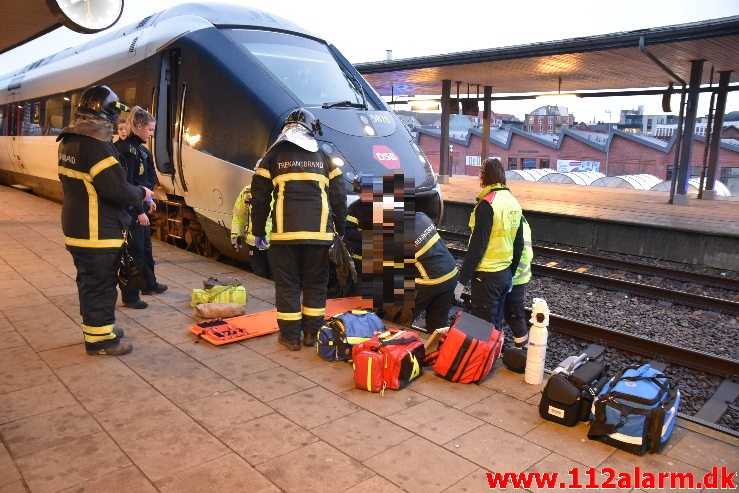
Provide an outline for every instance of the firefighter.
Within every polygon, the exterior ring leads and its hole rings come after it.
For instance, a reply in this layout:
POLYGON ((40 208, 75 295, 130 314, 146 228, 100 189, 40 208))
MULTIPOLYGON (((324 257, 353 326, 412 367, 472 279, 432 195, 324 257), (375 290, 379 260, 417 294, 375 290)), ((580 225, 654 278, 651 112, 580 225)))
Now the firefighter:
POLYGON ((268 255, 270 268, 275 285, 275 302, 280 333, 277 341, 291 351, 301 350, 301 331, 303 346, 314 346, 318 329, 323 325, 329 270, 328 251, 336 233, 343 238, 347 211, 345 183, 340 168, 328 161, 320 151, 315 135, 322 135, 320 123, 310 112, 302 108, 293 112, 287 117, 281 133, 262 158, 252 180, 252 217, 255 246, 262 250, 269 246, 268 255), (272 213, 272 229, 269 244, 266 239, 266 221, 272 213))
POLYGON ((426 332, 430 333, 435 330, 449 325, 449 313, 454 297, 454 289, 457 284, 459 275, 454 258, 440 237, 432 220, 423 212, 415 211, 415 266, 416 270, 415 283, 415 304, 412 314, 413 321, 425 310, 426 332))
POLYGON ((476 316, 493 323, 498 330, 502 327, 504 300, 512 285, 512 275, 519 263, 523 247, 522 211, 518 202, 505 185, 506 181, 505 172, 499 158, 486 158, 482 164, 480 172, 480 185, 482 189, 477 196, 477 202, 471 214, 469 225, 472 231, 467 252, 461 268, 458 285, 455 289, 455 298, 460 298, 464 285, 471 281, 471 293, 472 313, 476 316))
POLYGON ((91 87, 84 91, 75 112, 73 124, 59 134, 58 171, 63 193, 62 224, 66 247, 72 257, 77 270, 76 281, 78 289, 83 335, 87 353, 91 355, 125 355, 134 349, 130 343, 121 341, 123 330, 115 327, 115 306, 117 298, 117 286, 116 266, 130 217, 127 210, 127 205, 144 201, 152 197, 152 191, 146 187, 132 185, 127 182, 125 172, 118 160, 118 154, 111 140, 114 132, 114 126, 122 110, 128 110, 109 87, 102 85, 91 87))

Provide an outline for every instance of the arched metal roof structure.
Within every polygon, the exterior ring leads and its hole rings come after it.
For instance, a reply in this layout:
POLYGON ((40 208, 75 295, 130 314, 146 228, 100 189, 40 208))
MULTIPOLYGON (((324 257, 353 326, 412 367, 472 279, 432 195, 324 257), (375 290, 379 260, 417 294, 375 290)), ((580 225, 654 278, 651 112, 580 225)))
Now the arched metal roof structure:
POLYGON ((591 183, 594 186, 598 186, 616 188, 627 188, 639 190, 650 190, 654 186, 660 183, 662 181, 657 177, 650 174, 635 174, 633 175, 625 175, 601 178, 591 183))
POLYGON ((505 172, 506 180, 515 180, 536 181, 540 181, 542 177, 552 173, 556 173, 556 171, 548 168, 541 168, 537 169, 509 170, 505 172))
MULTIPOLYGON (((731 191, 721 182, 717 180, 714 184, 715 196, 731 197, 732 195, 731 191)), ((697 194, 700 186, 700 178, 690 178, 688 181, 688 194, 697 194)), ((657 191, 665 191, 669 192, 671 187, 671 183, 668 179, 667 181, 663 181, 653 186, 650 190, 657 191)))
POLYGON ((585 171, 581 172, 552 173, 541 177, 539 181, 542 182, 561 183, 566 184, 589 185, 595 181, 604 177, 603 173, 595 171, 585 171))

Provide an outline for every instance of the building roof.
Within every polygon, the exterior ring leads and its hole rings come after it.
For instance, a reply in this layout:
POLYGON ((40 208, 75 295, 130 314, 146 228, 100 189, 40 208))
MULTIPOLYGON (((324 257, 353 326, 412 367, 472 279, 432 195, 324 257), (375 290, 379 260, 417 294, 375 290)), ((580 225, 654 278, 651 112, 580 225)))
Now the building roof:
POLYGON ((661 182, 661 179, 651 174, 636 174, 634 175, 626 175, 607 177, 603 177, 591 183, 592 186, 599 186, 615 188, 627 188, 639 190, 649 190, 656 185, 661 182))
POLYGON ((542 182, 561 183, 567 184, 588 185, 592 184, 595 181, 604 177, 603 173, 595 171, 583 171, 579 172, 563 172, 565 173, 556 172, 547 174, 541 177, 538 181, 542 182))

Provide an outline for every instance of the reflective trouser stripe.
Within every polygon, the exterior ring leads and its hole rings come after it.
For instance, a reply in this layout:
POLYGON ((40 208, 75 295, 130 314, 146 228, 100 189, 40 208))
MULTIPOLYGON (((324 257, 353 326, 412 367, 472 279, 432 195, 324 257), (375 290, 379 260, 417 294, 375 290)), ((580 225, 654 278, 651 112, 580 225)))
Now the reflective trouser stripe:
POLYGON ((83 333, 85 342, 90 343, 94 343, 113 339, 116 337, 112 332, 115 324, 111 324, 100 327, 94 327, 82 324, 83 333))

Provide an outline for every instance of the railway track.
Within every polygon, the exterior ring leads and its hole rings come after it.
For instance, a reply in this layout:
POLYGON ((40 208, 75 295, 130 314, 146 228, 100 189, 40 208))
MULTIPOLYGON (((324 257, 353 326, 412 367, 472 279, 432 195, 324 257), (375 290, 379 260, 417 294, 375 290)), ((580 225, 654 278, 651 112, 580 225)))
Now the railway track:
MULTIPOLYGON (((542 255, 569 260, 580 264, 597 265, 618 271, 629 270, 643 274, 720 288, 729 291, 733 290, 735 299, 738 282, 734 279, 704 274, 688 272, 670 268, 548 247, 534 246, 534 260, 532 264, 532 273, 538 276, 554 278, 560 280, 629 294, 727 314, 733 316, 739 316, 739 302, 732 299, 723 298, 658 286, 648 282, 637 282, 624 279, 619 275, 607 276, 590 273, 588 268, 579 268, 567 269, 555 266, 560 262, 543 263, 536 259, 542 255)), ((458 258, 462 258, 466 253, 466 248, 457 245, 466 245, 469 235, 447 231, 439 231, 442 237, 452 240, 454 244, 448 245, 450 252, 458 258)))
MULTIPOLYGON (((681 418, 733 436, 739 436, 739 429, 735 427, 729 428, 719 423, 739 394, 739 362, 736 358, 726 357, 686 345, 679 340, 663 340, 617 329, 607 323, 600 325, 550 313, 550 331, 575 340, 594 342, 625 353, 637 355, 644 360, 670 365, 670 371, 677 370, 697 375, 706 374, 705 379, 712 381, 712 394, 709 398, 700 400, 702 406, 695 413, 681 412, 681 418)), ((719 312, 731 318, 736 317, 739 312, 735 301, 704 296, 582 272, 545 265, 538 264, 531 266, 535 276, 553 278, 567 282, 659 300, 659 307, 669 311, 670 307, 665 301, 672 303, 719 312)), ((696 275, 679 270, 630 262, 622 263, 620 259, 610 259, 593 255, 546 247, 535 248, 535 257, 545 255, 558 259, 573 259, 578 263, 630 270, 666 278, 680 278, 692 284, 699 283, 723 289, 736 289, 734 280, 707 275, 696 275)), ((450 251, 458 258, 466 255, 466 249, 458 245, 467 245, 468 235, 444 231, 439 232, 446 242, 451 242, 450 251)))

